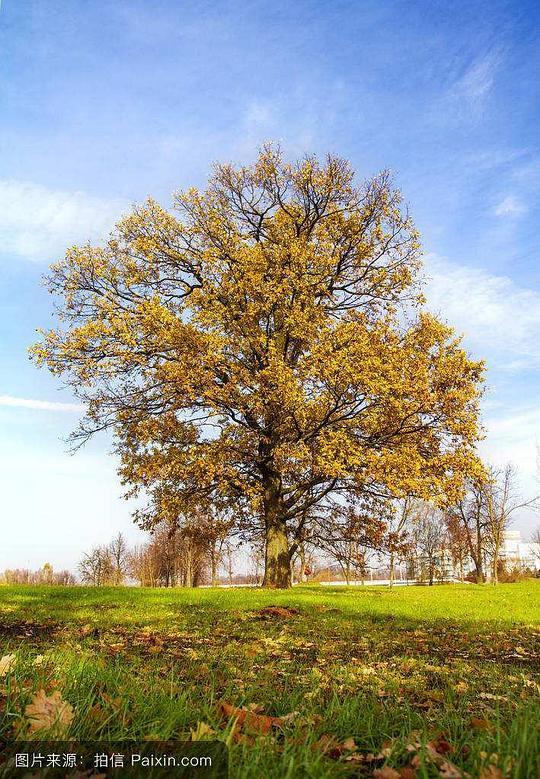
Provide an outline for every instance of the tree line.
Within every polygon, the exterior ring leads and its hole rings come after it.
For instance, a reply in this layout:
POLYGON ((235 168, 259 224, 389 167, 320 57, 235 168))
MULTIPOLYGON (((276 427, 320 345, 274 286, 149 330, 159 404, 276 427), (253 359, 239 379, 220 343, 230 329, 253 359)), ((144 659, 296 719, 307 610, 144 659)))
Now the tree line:
MULTIPOLYGON (((508 575, 507 564, 501 557, 504 536, 517 510, 526 507, 538 508, 537 499, 524 500, 519 497, 515 470, 509 466, 500 470, 491 469, 484 483, 471 482, 462 498, 452 506, 443 507, 412 497, 376 505, 377 515, 373 515, 374 506, 370 504, 341 507, 322 522, 315 513, 305 521, 303 538, 291 563, 292 575, 296 582, 301 583, 323 573, 328 577, 336 570, 347 583, 365 579, 375 569, 392 583, 396 580, 396 568, 405 569, 406 578, 433 583, 450 579, 497 582, 501 573, 508 575)), ((144 586, 193 587, 203 584, 215 585, 224 578, 230 583, 242 579, 254 584, 260 582, 264 559, 264 537, 242 536, 232 519, 214 518, 205 522, 200 518, 184 520, 184 525, 164 525, 154 528, 148 543, 130 549, 121 533, 108 545, 98 546, 84 555, 79 566, 80 579, 85 583, 96 586, 125 584, 128 580, 144 586), (235 551, 243 545, 244 567, 249 566, 251 575, 240 577, 235 551)), ((540 568, 540 547, 539 543, 534 568, 540 568)))

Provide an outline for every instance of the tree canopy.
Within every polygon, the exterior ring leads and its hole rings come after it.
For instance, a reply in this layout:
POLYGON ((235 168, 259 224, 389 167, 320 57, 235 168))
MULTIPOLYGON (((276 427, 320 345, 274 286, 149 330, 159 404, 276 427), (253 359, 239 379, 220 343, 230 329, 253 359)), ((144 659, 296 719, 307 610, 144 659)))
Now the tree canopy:
POLYGON ((228 506, 244 521, 265 530, 267 586, 289 586, 291 559, 306 520, 315 506, 320 513, 338 500, 371 495, 377 498, 410 495, 449 500, 459 495, 464 479, 479 468, 473 449, 478 436, 478 402, 483 365, 469 358, 450 328, 425 310, 417 278, 421 264, 419 238, 399 195, 385 172, 356 187, 348 162, 330 156, 322 163, 309 156, 294 164, 284 162, 278 149, 266 147, 252 166, 217 165, 205 191, 190 190, 176 194, 171 212, 150 200, 122 220, 104 246, 73 247, 52 269, 47 284, 59 300, 59 325, 32 348, 35 359, 63 377, 89 409, 73 439, 81 442, 98 430, 113 428, 120 457, 122 479, 135 490, 152 492, 155 506, 162 495, 180 513, 211 505, 228 506))

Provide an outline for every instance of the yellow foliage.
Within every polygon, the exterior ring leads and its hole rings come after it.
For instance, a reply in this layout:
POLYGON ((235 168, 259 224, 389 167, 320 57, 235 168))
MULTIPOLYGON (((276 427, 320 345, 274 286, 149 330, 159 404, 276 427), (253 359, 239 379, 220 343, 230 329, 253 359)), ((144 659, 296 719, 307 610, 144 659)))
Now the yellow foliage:
POLYGON ((154 491, 157 504, 185 511, 202 499, 235 501, 247 513, 292 527, 301 514, 334 491, 361 493, 371 489, 390 495, 411 494, 443 501, 458 496, 465 478, 481 470, 474 448, 479 435, 478 406, 483 365, 469 358, 450 328, 425 311, 417 277, 421 262, 418 234, 385 172, 357 188, 347 162, 329 156, 322 165, 312 157, 287 165, 275 148, 265 147, 252 167, 217 166, 206 192, 192 190, 174 195, 174 214, 150 200, 123 220, 104 248, 75 247, 52 269, 48 287, 62 300, 60 328, 49 331, 33 350, 34 358, 65 378, 89 408, 76 439, 108 426, 115 428, 125 484, 154 491))

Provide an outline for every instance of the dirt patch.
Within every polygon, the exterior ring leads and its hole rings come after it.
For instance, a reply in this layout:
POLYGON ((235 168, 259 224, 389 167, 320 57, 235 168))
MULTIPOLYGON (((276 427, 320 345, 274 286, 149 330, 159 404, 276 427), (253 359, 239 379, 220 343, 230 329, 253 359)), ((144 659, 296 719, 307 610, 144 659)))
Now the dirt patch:
POLYGON ((255 617, 262 620, 273 619, 287 619, 300 614, 299 610, 290 607, 274 606, 267 606, 255 612, 255 617))
POLYGON ((0 622, 0 636, 3 638, 9 638, 30 639, 34 638, 39 639, 48 638, 56 634, 59 630, 59 626, 53 623, 17 622, 0 622))

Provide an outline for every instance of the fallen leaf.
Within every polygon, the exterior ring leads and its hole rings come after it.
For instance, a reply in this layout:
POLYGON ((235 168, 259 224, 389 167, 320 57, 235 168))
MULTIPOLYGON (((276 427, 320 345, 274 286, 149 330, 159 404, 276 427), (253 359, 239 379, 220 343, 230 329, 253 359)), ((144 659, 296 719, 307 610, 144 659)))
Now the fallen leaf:
POLYGON ((14 666, 16 662, 16 655, 14 654, 4 655, 0 660, 0 677, 4 677, 14 666))
POLYGON ((452 763, 448 761, 444 760, 438 764, 439 776, 445 779, 461 779, 462 775, 461 771, 452 763))
POLYGON ((443 755, 453 751, 453 747, 451 745, 443 736, 439 736, 438 738, 428 743, 427 746, 428 750, 430 749, 441 755, 443 755))
POLYGON ((504 779, 504 774, 500 768, 492 764, 491 764, 482 768, 479 775, 479 779, 504 779))
POLYGON ((238 735, 240 729, 244 729, 262 735, 267 735, 273 727, 282 725, 283 721, 281 718, 268 716, 261 714, 257 714, 244 708, 240 708, 223 702, 219 705, 220 714, 228 719, 235 718, 235 723, 233 729, 234 736, 238 735))
POLYGON ((400 773, 396 770, 388 766, 385 766, 381 768, 374 769, 373 774, 374 779, 400 779, 400 773))
POLYGON ((399 773, 400 779, 417 779, 417 774, 414 768, 410 766, 406 766, 399 769, 399 773))
POLYGON ((34 660, 32 664, 34 666, 38 667, 44 664, 45 659, 44 655, 37 655, 34 660))
POLYGON ((505 702, 509 700, 506 696, 493 694, 489 693, 485 693, 481 692, 479 695, 479 698, 486 700, 500 701, 504 701, 505 702))
POLYGON ((73 708, 69 703, 63 700, 59 691, 54 692, 51 696, 47 696, 43 688, 35 696, 30 704, 26 706, 25 711, 29 726, 29 733, 32 734, 45 730, 53 731, 56 737, 64 735, 72 721, 74 717, 73 708))

